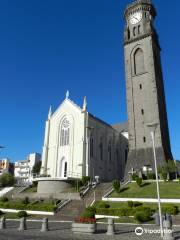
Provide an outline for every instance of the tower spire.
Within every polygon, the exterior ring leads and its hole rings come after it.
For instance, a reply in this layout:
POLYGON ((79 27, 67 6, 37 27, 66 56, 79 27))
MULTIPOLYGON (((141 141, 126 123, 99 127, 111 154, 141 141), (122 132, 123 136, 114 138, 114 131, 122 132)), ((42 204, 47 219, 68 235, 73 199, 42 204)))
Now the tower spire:
POLYGON ((70 94, 68 89, 66 92, 66 99, 69 99, 69 96, 70 94))
POLYGON ((86 111, 87 111, 87 99, 85 95, 83 102, 83 110, 82 108, 83 112, 86 111))
POLYGON ((52 115, 52 108, 50 104, 48 115, 48 119, 50 119, 52 115))

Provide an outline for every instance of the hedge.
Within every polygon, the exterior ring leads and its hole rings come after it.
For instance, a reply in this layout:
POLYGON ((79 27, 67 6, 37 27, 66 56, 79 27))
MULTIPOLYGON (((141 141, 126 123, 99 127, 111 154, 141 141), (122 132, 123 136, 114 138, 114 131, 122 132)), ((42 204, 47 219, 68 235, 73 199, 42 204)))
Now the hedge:
POLYGON ((177 215, 179 212, 179 210, 177 206, 163 206, 162 209, 163 214, 166 213, 173 215, 177 215))
POLYGON ((19 211, 17 214, 17 216, 18 218, 27 217, 28 215, 26 211, 19 211))
POLYGON ((28 204, 23 204, 20 202, 9 202, 1 203, 0 201, 0 208, 11 209, 24 210, 45 211, 53 211, 55 206, 51 204, 45 203, 41 203, 41 205, 37 205, 33 204, 34 205, 28 204))
POLYGON ((96 209, 96 214, 103 215, 118 216, 130 216, 134 215, 134 209, 130 208, 113 208, 115 209, 111 208, 98 208, 100 209, 96 209))

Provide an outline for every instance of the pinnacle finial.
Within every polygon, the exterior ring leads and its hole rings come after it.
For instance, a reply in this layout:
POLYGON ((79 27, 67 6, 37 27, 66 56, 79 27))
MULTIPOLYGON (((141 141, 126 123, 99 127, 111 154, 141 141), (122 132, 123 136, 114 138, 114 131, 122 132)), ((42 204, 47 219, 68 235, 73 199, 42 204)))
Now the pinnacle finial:
POLYGON ((48 119, 50 119, 52 114, 52 107, 50 106, 48 114, 48 119))
POLYGON ((87 99, 85 95, 83 102, 83 111, 86 111, 87 109, 87 99))
POLYGON ((69 91, 70 90, 67 90, 66 95, 66 99, 68 99, 70 94, 69 91))

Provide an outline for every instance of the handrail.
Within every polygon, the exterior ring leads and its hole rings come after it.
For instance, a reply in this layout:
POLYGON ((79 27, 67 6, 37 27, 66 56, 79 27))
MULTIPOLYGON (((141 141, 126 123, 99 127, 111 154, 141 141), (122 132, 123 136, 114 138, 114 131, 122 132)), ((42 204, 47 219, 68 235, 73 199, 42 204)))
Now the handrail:
POLYGON ((103 197, 106 197, 111 194, 113 190, 113 186, 110 187, 104 191, 103 197))
POLYGON ((59 205, 55 212, 56 214, 58 212, 69 203, 73 200, 71 199, 67 199, 63 201, 62 201, 57 205, 59 205))
POLYGON ((96 196, 95 191, 93 191, 90 196, 88 200, 87 200, 85 204, 86 206, 87 207, 92 206, 96 200, 96 196))

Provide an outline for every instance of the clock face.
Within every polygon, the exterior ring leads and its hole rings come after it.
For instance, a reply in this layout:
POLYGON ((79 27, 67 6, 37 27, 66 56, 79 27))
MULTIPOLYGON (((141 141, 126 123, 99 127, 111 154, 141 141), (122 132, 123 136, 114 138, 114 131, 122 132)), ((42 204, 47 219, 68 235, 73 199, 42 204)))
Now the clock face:
POLYGON ((133 14, 130 18, 130 23, 134 25, 135 24, 136 24, 141 21, 142 17, 142 13, 141 12, 137 12, 133 14))

